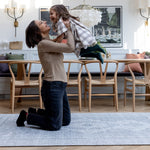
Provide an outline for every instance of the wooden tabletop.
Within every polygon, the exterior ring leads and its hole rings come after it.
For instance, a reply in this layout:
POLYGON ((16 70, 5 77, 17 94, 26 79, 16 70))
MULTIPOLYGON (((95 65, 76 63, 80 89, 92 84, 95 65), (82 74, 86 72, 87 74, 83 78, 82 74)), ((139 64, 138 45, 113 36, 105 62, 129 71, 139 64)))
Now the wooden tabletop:
MULTIPOLYGON (((138 62, 140 63, 141 62, 150 62, 150 59, 104 59, 104 63, 105 62, 118 61, 119 63, 132 62, 136 62, 134 63, 138 62)), ((85 62, 87 61, 90 62, 99 62, 99 60, 83 60, 85 59, 79 61, 85 62)))
POLYGON ((40 63, 40 60, 0 60, 0 63, 19 63, 17 64, 24 63, 40 63))
POLYGON ((120 63, 124 63, 128 62, 139 63, 150 62, 150 59, 116 59, 116 61, 118 61, 120 63))
MULTIPOLYGON (((119 63, 126 63, 130 62, 135 63, 140 63, 149 62, 150 64, 150 59, 104 59, 104 62, 108 62, 117 61, 119 63)), ((89 63, 97 63, 100 61, 98 60, 94 60, 96 59, 90 60, 86 59, 88 60, 84 59, 80 59, 78 60, 64 60, 64 62, 79 62, 80 61, 84 63, 88 62, 89 63)))
MULTIPOLYGON (((128 63, 126 62, 139 63, 150 62, 150 59, 104 59, 104 62, 118 61, 118 63, 128 63)), ((40 63, 40 60, 0 60, 0 63, 40 63)), ((83 62, 84 63, 86 62, 91 63, 89 62, 93 63, 95 62, 96 63, 100 62, 98 61, 100 60, 96 60, 92 59, 94 60, 89 60, 81 59, 81 60, 76 59, 74 60, 65 60, 62 62, 66 63, 70 62, 75 63, 79 63, 83 62)))

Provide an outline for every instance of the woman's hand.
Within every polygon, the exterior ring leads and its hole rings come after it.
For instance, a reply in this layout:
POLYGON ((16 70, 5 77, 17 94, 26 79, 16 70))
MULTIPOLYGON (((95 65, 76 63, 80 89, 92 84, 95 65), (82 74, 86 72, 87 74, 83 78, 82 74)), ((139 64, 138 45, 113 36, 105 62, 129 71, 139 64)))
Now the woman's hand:
POLYGON ((64 34, 62 34, 56 38, 55 41, 55 42, 60 43, 61 43, 64 38, 64 34))

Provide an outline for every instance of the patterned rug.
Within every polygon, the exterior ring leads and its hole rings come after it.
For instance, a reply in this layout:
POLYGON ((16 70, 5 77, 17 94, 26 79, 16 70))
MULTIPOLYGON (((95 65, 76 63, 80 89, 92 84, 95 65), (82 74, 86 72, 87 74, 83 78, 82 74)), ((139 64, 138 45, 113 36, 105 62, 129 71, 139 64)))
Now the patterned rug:
POLYGON ((59 145, 57 146, 66 145, 150 145, 150 113, 130 113, 72 113, 72 121, 70 125, 63 127, 58 131, 47 131, 34 128, 29 126, 23 127, 17 127, 15 122, 19 114, 0 114, 0 146, 52 146, 59 145))

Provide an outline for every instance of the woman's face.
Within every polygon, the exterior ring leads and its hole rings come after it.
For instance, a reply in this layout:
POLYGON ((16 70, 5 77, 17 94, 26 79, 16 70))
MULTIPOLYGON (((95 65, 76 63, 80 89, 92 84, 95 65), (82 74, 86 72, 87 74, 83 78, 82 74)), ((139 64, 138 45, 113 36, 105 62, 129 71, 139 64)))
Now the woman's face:
POLYGON ((50 20, 54 23, 58 22, 57 21, 57 17, 56 10, 55 12, 52 8, 50 11, 50 20))
POLYGON ((48 26, 46 21, 36 20, 35 21, 36 26, 37 25, 41 32, 41 33, 46 34, 44 33, 49 33, 50 29, 50 27, 48 26))

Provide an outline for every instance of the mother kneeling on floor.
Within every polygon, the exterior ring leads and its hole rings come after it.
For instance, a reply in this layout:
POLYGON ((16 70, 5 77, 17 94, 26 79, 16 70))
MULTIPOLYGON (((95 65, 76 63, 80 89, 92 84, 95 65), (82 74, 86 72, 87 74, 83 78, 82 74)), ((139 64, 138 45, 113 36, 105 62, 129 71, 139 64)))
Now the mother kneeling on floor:
POLYGON ((69 104, 66 92, 67 81, 66 72, 64 68, 63 59, 64 58, 63 53, 70 53, 74 52, 75 46, 73 36, 70 30, 70 25, 68 21, 64 22, 67 28, 68 28, 67 35, 67 43, 58 43, 53 41, 49 39, 49 34, 50 28, 45 21, 33 20, 28 26, 26 30, 26 43, 29 48, 33 48, 37 45, 38 49, 38 53, 44 72, 44 78, 41 91, 42 98, 44 105, 45 109, 38 109, 38 112, 37 110, 33 108, 29 108, 27 113, 24 109, 21 111, 19 116, 16 122, 17 126, 25 126, 23 122, 27 121, 27 124, 35 125, 38 126, 43 129, 48 130, 58 130, 60 129, 62 125, 69 125, 71 120, 71 117, 69 104))

